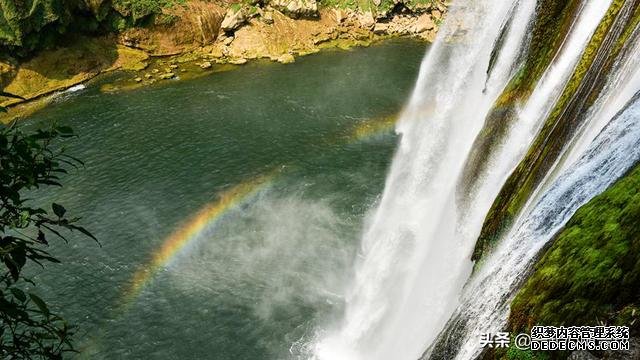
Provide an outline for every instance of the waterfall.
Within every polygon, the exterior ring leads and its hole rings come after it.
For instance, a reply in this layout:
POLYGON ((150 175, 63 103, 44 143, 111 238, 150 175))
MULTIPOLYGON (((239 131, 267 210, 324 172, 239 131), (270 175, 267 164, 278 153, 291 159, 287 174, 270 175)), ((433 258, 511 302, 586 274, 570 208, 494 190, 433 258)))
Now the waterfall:
POLYGON ((513 121, 506 126, 505 135, 488 145, 491 151, 480 155, 486 166, 478 167, 471 182, 464 178, 474 146, 494 105, 522 64, 537 10, 535 1, 505 1, 473 0, 453 3, 435 42, 423 61, 415 88, 396 128, 401 137, 380 202, 365 224, 352 287, 345 293, 345 313, 340 323, 320 331, 312 346, 313 360, 413 360, 422 357, 471 359, 479 354, 478 333, 500 329, 506 319, 510 297, 540 249, 580 206, 603 190, 620 176, 638 159, 637 142, 640 138, 634 118, 640 105, 629 105, 614 121, 610 121, 630 100, 640 86, 638 44, 631 48, 630 55, 615 63, 605 87, 555 165, 538 187, 513 226, 471 279, 473 264, 470 259, 486 215, 509 175, 527 152, 568 83, 587 46, 613 1, 582 1, 556 54, 545 68, 529 95, 516 104, 513 121), (610 146, 619 147, 616 151, 601 151, 610 146), (457 193, 462 187, 465 191, 464 200, 457 193))
POLYGON ((578 208, 606 189, 640 160, 640 39, 638 26, 630 38, 628 53, 616 62, 599 97, 584 115, 586 120, 581 128, 576 131, 569 145, 543 182, 534 193, 515 224, 465 287, 461 302, 435 344, 428 350, 423 358, 444 359, 472 359, 478 356, 481 350, 478 341, 480 334, 500 332, 506 323, 510 303, 519 285, 526 277, 541 249, 566 223, 578 208))
POLYGON ((570 218, 578 208, 603 191, 640 160, 640 93, 638 93, 618 115, 614 117, 590 145, 579 159, 568 167, 554 182, 530 211, 521 220, 505 238, 479 271, 465 288, 462 301, 450 323, 452 339, 443 339, 443 342, 452 341, 432 351, 432 358, 461 359, 473 359, 481 350, 478 344, 479 335, 483 333, 500 331, 506 320, 509 309, 508 305, 519 283, 523 279, 539 251, 570 218))
POLYGON ((346 309, 343 321, 336 329, 326 332, 315 345, 315 357, 322 360, 359 359, 416 359, 436 336, 457 304, 456 297, 473 268, 469 258, 484 214, 491 203, 487 201, 470 212, 463 219, 455 201, 455 186, 460 176, 468 153, 492 104, 505 86, 520 56, 527 29, 534 14, 534 4, 526 0, 518 3, 485 1, 472 1, 450 8, 447 21, 424 60, 414 92, 396 128, 402 136, 380 203, 364 231, 361 252, 352 289, 346 294, 346 309), (488 79, 487 75, 492 49, 484 44, 494 44, 508 25, 499 55, 488 79))

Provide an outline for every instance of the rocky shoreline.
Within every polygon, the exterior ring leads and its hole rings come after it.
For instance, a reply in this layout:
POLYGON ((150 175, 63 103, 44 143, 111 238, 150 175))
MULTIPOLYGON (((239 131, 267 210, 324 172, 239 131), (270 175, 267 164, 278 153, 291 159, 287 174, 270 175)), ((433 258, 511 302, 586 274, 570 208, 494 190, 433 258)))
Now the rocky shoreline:
POLYGON ((3 123, 27 115, 47 104, 52 95, 92 79, 101 74, 118 70, 127 71, 127 78, 110 86, 105 86, 105 90, 116 90, 147 85, 170 79, 194 77, 212 72, 225 70, 255 59, 266 59, 284 64, 294 62, 296 57, 314 53, 327 48, 347 49, 356 46, 367 46, 374 42, 392 37, 411 36, 428 42, 433 41, 446 10, 446 3, 437 1, 409 6, 401 2, 394 2, 389 11, 378 11, 374 8, 367 10, 336 7, 321 7, 313 0, 275 0, 266 5, 259 3, 231 4, 225 8, 215 3, 202 1, 190 1, 169 13, 174 20, 169 24, 132 28, 115 35, 96 37, 77 36, 53 50, 44 51, 24 61, 9 57, 0 58, 0 83, 5 91, 22 96, 25 100, 5 99, 0 97, 0 105, 9 106, 9 112, 0 118, 3 123))

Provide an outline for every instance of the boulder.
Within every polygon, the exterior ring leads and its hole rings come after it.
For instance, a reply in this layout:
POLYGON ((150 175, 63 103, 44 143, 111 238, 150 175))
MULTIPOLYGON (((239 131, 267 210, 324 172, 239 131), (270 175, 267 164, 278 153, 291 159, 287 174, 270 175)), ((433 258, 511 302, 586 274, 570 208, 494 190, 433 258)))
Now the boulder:
POLYGON ((342 9, 333 9, 333 10, 335 17, 337 23, 342 23, 346 18, 346 14, 344 10, 342 9))
POLYGON ((432 18, 430 14, 421 14, 416 21, 413 29, 415 33, 422 33, 422 32, 434 29, 436 25, 432 18))
POLYGON ((227 11, 223 20, 220 27, 223 31, 227 32, 231 32, 235 30, 245 24, 248 18, 248 14, 243 7, 230 7, 227 11))
POLYGON ((239 65, 245 64, 249 61, 245 58, 235 58, 235 59, 228 60, 230 64, 239 65))
POLYGON ((283 13, 292 18, 315 18, 319 16, 317 3, 316 0, 273 0, 269 3, 271 7, 283 13))
POLYGON ((295 59, 293 55, 286 53, 288 54, 284 54, 278 57, 277 60, 279 63, 286 64, 295 62, 295 59))
POLYGON ((369 29, 373 29, 375 25, 375 19, 371 11, 368 11, 358 15, 358 20, 362 28, 369 29))
POLYGON ((373 30, 375 34, 385 34, 388 32, 389 28, 389 24, 385 23, 376 23, 373 30))
POLYGON ((206 61, 202 63, 201 62, 200 67, 203 69, 210 69, 212 67, 212 63, 208 61, 206 61))
POLYGON ((274 23, 273 12, 271 11, 265 11, 262 16, 261 18, 264 23, 268 24, 272 24, 274 23))

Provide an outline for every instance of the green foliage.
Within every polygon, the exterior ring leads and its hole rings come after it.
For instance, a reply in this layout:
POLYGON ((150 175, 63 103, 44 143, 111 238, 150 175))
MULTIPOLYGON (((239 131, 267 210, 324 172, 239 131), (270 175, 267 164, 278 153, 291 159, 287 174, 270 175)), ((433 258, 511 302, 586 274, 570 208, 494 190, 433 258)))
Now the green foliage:
POLYGON ((15 55, 24 56, 36 50, 53 46, 58 40, 63 39, 65 34, 91 33, 115 31, 120 31, 132 26, 138 25, 161 13, 165 9, 185 2, 185 0, 118 0, 106 1, 74 0, 26 0, 22 1, 6 0, 0 0, 0 50, 7 50, 15 55))
POLYGON ((74 136, 69 127, 53 126, 47 130, 40 129, 28 134, 13 126, 0 128, 0 261, 2 270, 0 274, 0 355, 6 359, 61 359, 64 353, 74 351, 71 342, 72 329, 62 318, 51 311, 44 300, 27 288, 36 285, 22 274, 24 267, 36 264, 42 267, 46 264, 60 262, 46 250, 52 237, 67 241, 65 231, 78 231, 89 237, 94 238, 87 230, 77 224, 78 218, 70 218, 62 205, 53 203, 49 209, 32 205, 25 196, 25 192, 47 186, 61 186, 59 176, 66 173, 65 167, 81 165, 80 161, 64 153, 64 149, 54 145, 56 140, 74 136))
POLYGON ((611 187, 578 210, 562 231, 556 237, 551 246, 537 264, 534 272, 511 303, 510 327, 513 332, 525 331, 534 325, 592 325, 602 322, 609 324, 632 326, 632 333, 638 334, 640 327, 640 313, 638 309, 640 297, 640 214, 640 165, 611 187))
POLYGON ((184 0, 113 0, 113 7, 124 16, 131 16, 135 22, 148 16, 154 14, 160 14, 164 8, 169 8, 180 3, 184 3, 184 0))
POLYGON ((540 352, 536 352, 529 350, 522 350, 518 349, 514 346, 510 346, 506 353, 506 359, 511 360, 546 360, 550 357, 544 353, 540 352))

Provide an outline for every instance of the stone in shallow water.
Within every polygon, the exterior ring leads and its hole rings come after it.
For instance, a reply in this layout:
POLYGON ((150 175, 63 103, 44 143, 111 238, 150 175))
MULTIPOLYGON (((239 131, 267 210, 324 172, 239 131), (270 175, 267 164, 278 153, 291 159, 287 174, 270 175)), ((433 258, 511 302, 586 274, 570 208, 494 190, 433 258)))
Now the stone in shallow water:
POLYGON ((293 55, 289 54, 283 54, 277 58, 277 61, 283 64, 286 64, 295 62, 295 59, 293 55))

